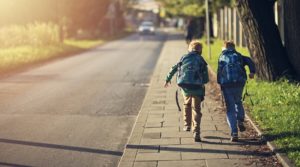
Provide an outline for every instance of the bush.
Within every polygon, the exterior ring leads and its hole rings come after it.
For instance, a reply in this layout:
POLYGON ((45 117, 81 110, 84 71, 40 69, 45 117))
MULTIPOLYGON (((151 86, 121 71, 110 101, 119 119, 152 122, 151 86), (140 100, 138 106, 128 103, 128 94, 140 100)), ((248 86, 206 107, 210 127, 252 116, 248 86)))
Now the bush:
POLYGON ((26 45, 35 46, 40 46, 55 45, 59 43, 59 31, 58 26, 52 23, 41 23, 35 22, 37 23, 33 23, 21 26, 22 25, 14 25, 6 27, 0 28, 0 47, 2 48, 6 48, 22 46, 26 45))

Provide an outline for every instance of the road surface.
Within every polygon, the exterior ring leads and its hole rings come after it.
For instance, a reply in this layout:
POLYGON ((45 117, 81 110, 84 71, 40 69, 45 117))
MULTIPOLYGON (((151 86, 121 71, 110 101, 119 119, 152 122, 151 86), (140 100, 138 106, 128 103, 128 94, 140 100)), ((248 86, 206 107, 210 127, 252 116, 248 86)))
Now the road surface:
POLYGON ((166 35, 161 35, 141 37, 136 34, 127 38, 109 43, 84 53, 56 61, 0 80, 0 166, 29 166, 58 167, 67 166, 90 167, 94 166, 112 167, 117 166, 137 115, 142 103, 154 68, 166 35))

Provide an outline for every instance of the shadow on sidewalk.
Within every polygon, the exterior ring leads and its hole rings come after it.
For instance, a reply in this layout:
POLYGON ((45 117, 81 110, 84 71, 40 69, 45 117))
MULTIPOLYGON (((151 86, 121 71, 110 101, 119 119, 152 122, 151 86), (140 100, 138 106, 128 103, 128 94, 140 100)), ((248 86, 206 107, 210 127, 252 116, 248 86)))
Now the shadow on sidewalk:
MULTIPOLYGON (((173 146, 160 146, 159 149, 161 151, 168 151, 181 152, 200 153, 225 153, 233 155, 243 155, 268 157, 274 155, 274 153, 270 151, 268 152, 249 151, 232 150, 228 150, 224 149, 225 150, 217 149, 206 149, 190 148, 176 147, 176 145, 171 145, 173 146)), ((153 150, 157 150, 157 146, 147 145, 127 145, 126 148, 136 149, 153 150)))

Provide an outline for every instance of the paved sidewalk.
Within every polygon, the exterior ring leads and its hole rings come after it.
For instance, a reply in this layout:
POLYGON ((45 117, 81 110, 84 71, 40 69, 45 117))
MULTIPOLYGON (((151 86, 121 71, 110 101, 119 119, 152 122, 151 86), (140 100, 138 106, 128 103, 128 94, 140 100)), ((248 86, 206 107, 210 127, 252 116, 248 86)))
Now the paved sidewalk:
MULTIPOLYGON (((256 166, 274 166, 264 164, 261 160, 271 156, 269 151, 259 152, 262 146, 255 137, 251 139, 241 136, 242 142, 232 143, 229 140, 229 129, 225 118, 225 114, 222 109, 219 97, 215 96, 219 91, 213 87, 215 83, 211 82, 207 87, 207 94, 204 102, 202 111, 203 115, 201 125, 201 137, 203 141, 200 143, 195 143, 191 132, 182 132, 182 113, 178 111, 175 100, 175 92, 177 88, 173 77, 173 84, 168 88, 164 88, 165 77, 172 65, 176 63, 180 58, 182 54, 186 53, 186 46, 180 34, 172 33, 169 37, 163 48, 161 55, 153 75, 151 83, 135 125, 119 165, 119 167, 188 167, 192 166, 203 167, 236 167, 245 166, 249 167, 256 166)), ((182 100, 180 93, 180 100, 182 100)))

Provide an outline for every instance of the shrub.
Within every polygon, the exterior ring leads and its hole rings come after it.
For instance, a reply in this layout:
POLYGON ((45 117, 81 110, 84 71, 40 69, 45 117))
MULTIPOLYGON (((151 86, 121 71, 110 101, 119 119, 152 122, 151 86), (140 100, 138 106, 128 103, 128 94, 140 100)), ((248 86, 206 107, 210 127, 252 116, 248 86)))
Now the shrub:
POLYGON ((15 47, 27 45, 34 46, 40 46, 55 45, 59 43, 59 31, 58 26, 52 23, 43 23, 35 22, 37 23, 33 23, 25 25, 13 25, 5 27, 0 28, 0 47, 3 48, 15 47))

